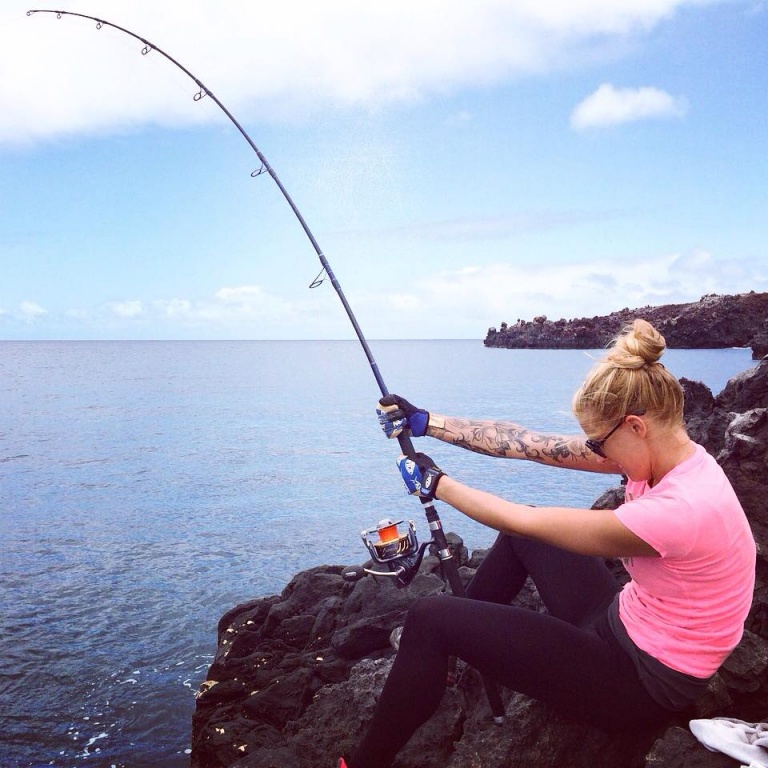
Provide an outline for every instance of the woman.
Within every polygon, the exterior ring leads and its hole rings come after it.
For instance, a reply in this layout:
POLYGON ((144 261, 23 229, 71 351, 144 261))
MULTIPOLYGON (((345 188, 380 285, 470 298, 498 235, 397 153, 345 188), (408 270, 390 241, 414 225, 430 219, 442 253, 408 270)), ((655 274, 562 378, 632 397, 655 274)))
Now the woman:
POLYGON ((426 435, 487 455, 531 460, 551 466, 626 475, 626 500, 616 511, 525 506, 466 486, 438 468, 425 453, 399 459, 399 467, 410 492, 442 501, 501 533, 468 587, 467 598, 436 596, 417 600, 409 611, 395 660, 366 735, 342 768, 387 768, 417 728, 433 714, 443 696, 450 657, 456 656, 502 685, 552 704, 568 714, 609 730, 657 725, 695 700, 740 639, 752 600, 756 547, 744 513, 721 467, 684 431, 682 386, 659 361, 666 345, 663 338, 647 321, 637 320, 619 336, 573 397, 573 411, 587 438, 542 435, 510 423, 461 419, 427 413, 395 395, 382 399, 378 419, 389 438, 406 429, 415 437, 426 435), (530 574, 548 611, 534 612, 510 604, 530 574), (631 579, 623 589, 605 566, 603 557, 621 557, 631 579))

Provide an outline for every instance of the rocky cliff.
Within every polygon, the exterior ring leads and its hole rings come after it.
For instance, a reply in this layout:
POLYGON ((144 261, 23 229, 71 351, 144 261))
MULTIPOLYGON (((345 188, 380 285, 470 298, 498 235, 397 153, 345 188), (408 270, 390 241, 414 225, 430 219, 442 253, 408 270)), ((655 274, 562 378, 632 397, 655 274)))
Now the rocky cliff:
MULTIPOLYGON (((394 655, 388 641, 391 629, 401 624, 413 599, 443 590, 437 558, 427 557, 413 583, 406 590, 368 578, 351 585, 341 578, 342 566, 320 566, 297 574, 280 595, 261 598, 232 609, 219 621, 217 653, 198 695, 193 722, 191 767, 201 768, 335 768, 338 756, 352 747, 371 714, 394 655)), ((395 768, 529 768, 533 766, 566 766, 576 768, 728 768, 737 762, 701 747, 686 726, 691 717, 729 716, 752 722, 765 719, 768 709, 768 358, 733 379, 716 398, 703 384, 683 380, 686 396, 686 419, 690 435, 708 449, 724 468, 742 502, 758 542, 757 585, 743 640, 692 710, 670 720, 665 728, 618 737, 576 722, 527 697, 505 690, 507 723, 494 726, 478 675, 465 668, 456 687, 449 688, 435 717, 418 732, 398 758, 395 768)), ((469 580, 485 552, 469 555, 459 537, 451 536, 454 553, 462 563, 462 578, 469 580)), ((619 503, 622 489, 610 489, 594 505, 609 509, 619 503)), ((531 610, 543 610, 535 590, 529 587, 518 600, 531 610)))
POLYGON ((707 348, 752 347, 754 359, 760 359, 768 353, 768 293, 753 293, 728 296, 706 295, 697 302, 622 310, 606 316, 552 321, 543 316, 536 317, 532 321, 518 320, 513 326, 503 322, 499 329, 489 328, 484 342, 485 346, 507 348, 596 349, 605 347, 621 330, 626 324, 639 317, 648 320, 662 333, 671 348, 707 348))

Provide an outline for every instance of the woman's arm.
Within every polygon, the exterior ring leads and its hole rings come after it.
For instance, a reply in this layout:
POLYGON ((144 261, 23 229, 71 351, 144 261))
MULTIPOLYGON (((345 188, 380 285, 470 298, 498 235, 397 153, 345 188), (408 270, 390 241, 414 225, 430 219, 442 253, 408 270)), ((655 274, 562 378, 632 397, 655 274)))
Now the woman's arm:
POLYGON ((485 455, 528 460, 552 466, 603 473, 621 473, 617 465, 592 453, 586 446, 584 437, 542 434, 510 422, 459 418, 430 413, 426 434, 431 437, 485 455))
POLYGON ((444 474, 439 480, 436 497, 471 518, 487 526, 508 534, 514 534, 535 539, 581 554, 607 557, 658 556, 657 551, 622 524, 612 510, 577 509, 560 507, 535 507, 509 502, 491 494, 468 487, 444 474))

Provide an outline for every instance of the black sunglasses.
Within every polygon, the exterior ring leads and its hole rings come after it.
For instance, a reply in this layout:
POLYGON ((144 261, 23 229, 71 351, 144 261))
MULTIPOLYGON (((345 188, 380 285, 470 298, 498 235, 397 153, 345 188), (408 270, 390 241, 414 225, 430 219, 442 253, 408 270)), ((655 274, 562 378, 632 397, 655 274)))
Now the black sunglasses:
POLYGON ((605 443, 619 428, 625 421, 628 416, 632 415, 641 416, 645 414, 645 410, 634 414, 625 414, 619 422, 602 438, 598 440, 592 439, 587 439, 585 442, 586 447, 595 454, 603 458, 607 458, 607 457, 603 449, 605 443))

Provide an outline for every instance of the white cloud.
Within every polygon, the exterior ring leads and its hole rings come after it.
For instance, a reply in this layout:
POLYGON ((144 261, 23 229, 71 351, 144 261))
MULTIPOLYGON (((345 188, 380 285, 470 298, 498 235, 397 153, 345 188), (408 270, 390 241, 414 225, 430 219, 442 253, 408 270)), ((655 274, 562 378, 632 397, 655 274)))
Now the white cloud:
POLYGON ((216 299, 228 304, 251 305, 261 303, 271 299, 261 286, 253 285, 246 286, 224 287, 218 290, 215 295, 216 299))
MULTIPOLYGON (((197 301, 182 297, 162 298, 144 302, 130 300, 110 303, 105 308, 108 333, 120 336, 120 329, 140 333, 143 329, 153 336, 188 338, 282 338, 295 336, 312 337, 318 317, 329 311, 334 301, 333 292, 316 293, 295 302, 268 292, 256 285, 222 287, 211 296, 197 301)), ((332 334, 339 332, 340 323, 332 320, 328 325, 332 334)))
POLYGON ((577 130, 602 127, 643 120, 677 117, 683 117, 687 111, 687 103, 685 99, 673 97, 666 92, 653 87, 625 88, 617 88, 607 82, 601 85, 598 89, 576 106, 571 115, 571 126, 577 130))
MULTIPOLYGON (((408 280, 407 290, 358 292, 348 297, 366 338, 482 338, 487 327, 545 315, 551 319, 585 317, 608 314, 619 309, 695 301, 707 293, 728 294, 768 290, 768 275, 759 260, 730 260, 702 250, 641 258, 637 256, 559 264, 536 261, 468 266, 408 280)), ((289 301, 254 285, 224 287, 205 299, 173 298, 142 302, 115 302, 86 311, 53 313, 27 301, 17 312, 0 315, 5 328, 27 328, 33 319, 36 327, 54 328, 59 337, 118 338, 272 339, 293 338, 353 338, 352 329, 333 290, 311 291, 299 300, 289 301), (141 312, 114 311, 140 305, 141 312), (61 323, 62 315, 75 323, 61 323)))
POLYGON ((194 313, 194 308, 191 301, 184 299, 175 298, 170 300, 158 301, 154 303, 155 307, 168 317, 173 318, 184 318, 188 317, 194 313))
POLYGON ((213 303, 206 304, 206 311, 213 317, 248 317, 252 319, 258 318, 264 321, 270 321, 274 318, 281 323, 294 323, 299 315, 304 314, 301 306, 282 297, 267 292, 261 286, 255 285, 243 285, 245 286, 223 287, 216 292, 213 303))
POLYGON ((141 301, 133 300, 127 300, 125 301, 114 302, 110 305, 113 312, 120 317, 135 317, 139 315, 143 312, 143 306, 141 301))
POLYGON ((367 324, 373 337, 406 338, 410 337, 435 338, 465 337, 468 332, 481 336, 487 326, 545 315, 551 319, 585 317, 607 314, 625 308, 696 301, 706 293, 730 294, 750 291, 768 291, 768 277, 761 263, 741 260, 737 263, 702 251, 681 254, 670 254, 642 259, 625 257, 610 260, 552 265, 533 261, 529 264, 498 263, 433 274, 422 282, 410 281, 410 293, 391 296, 385 294, 365 297, 364 305, 380 307, 379 315, 367 324))
POLYGON ((23 301, 20 306, 20 311, 23 316, 29 319, 37 318, 48 314, 47 310, 36 303, 29 301, 23 301))
MULTIPOLYGON (((344 0, 309 3, 298 0, 251 2, 240 0, 211 3, 204 0, 112 0, 104 17, 160 46, 206 83, 239 116, 272 119, 336 105, 376 108, 384 104, 422 99, 453 89, 485 85, 594 59, 602 44, 644 33, 682 8, 725 0, 583 0, 577 3, 564 0, 475 0, 471 3, 448 3, 441 0, 396 0, 375 4, 344 0)), ((196 86, 155 51, 141 57, 141 43, 111 28, 96 30, 93 21, 39 13, 27 18, 22 0, 5 0, 0 20, 4 43, 0 47, 0 70, 13 75, 0 78, 0 141, 21 142, 54 135, 121 130, 145 123, 181 124, 224 119, 210 100, 192 101, 196 86)), ((65 0, 60 5, 84 12, 65 0)))

